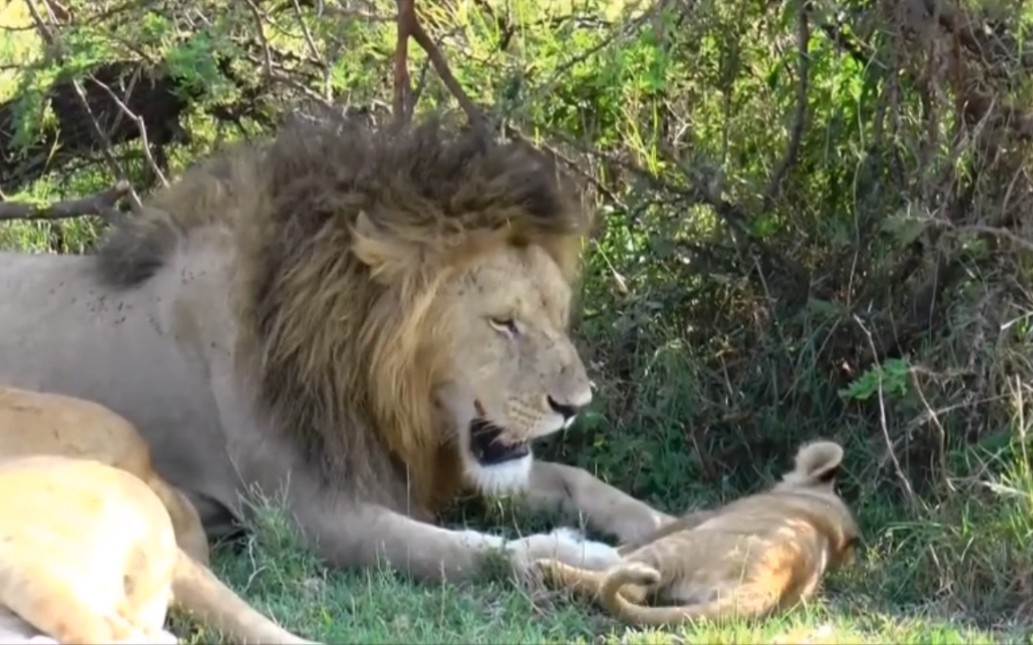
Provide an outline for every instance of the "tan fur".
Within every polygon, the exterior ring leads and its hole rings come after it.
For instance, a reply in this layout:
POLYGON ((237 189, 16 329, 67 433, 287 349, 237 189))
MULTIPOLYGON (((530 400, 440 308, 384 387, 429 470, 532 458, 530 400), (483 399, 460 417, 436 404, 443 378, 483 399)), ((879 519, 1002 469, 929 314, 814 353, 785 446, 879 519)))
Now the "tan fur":
POLYGON ((611 614, 630 624, 667 625, 690 619, 757 618, 795 606, 813 596, 826 570, 852 562, 859 533, 851 512, 834 490, 834 480, 842 459, 842 448, 834 442, 820 441, 800 447, 794 469, 768 491, 748 496, 714 510, 694 512, 661 528, 633 549, 622 549, 623 561, 603 571, 588 571, 549 559, 537 563, 551 583, 596 597, 611 614), (647 597, 667 606, 643 606, 647 597))
POLYGON ((103 406, 78 398, 5 386, 0 386, 0 458, 7 458, 43 454, 92 459, 129 472, 148 485, 160 499, 171 517, 179 545, 196 560, 206 566, 209 562, 209 548, 199 515, 193 505, 179 490, 165 482, 152 468, 148 446, 134 426, 121 416, 103 406))
POLYGON ((396 131, 371 131, 354 124, 297 124, 266 140, 231 149, 197 165, 147 199, 143 213, 112 229, 95 257, 0 253, 0 301, 18 303, 0 310, 0 382, 88 398, 115 410, 136 425, 150 446, 157 471, 194 501, 210 538, 233 533, 248 510, 241 500, 255 493, 283 499, 306 540, 333 566, 372 566, 385 561, 422 578, 473 577, 487 551, 505 547, 520 568, 550 550, 573 552, 578 546, 542 535, 510 542, 478 531, 445 529, 433 523, 439 510, 465 487, 486 495, 523 492, 531 507, 584 515, 590 526, 628 540, 654 528, 667 517, 579 469, 533 460, 529 442, 565 428, 593 397, 584 365, 568 332, 574 283, 592 218, 569 181, 546 156, 526 145, 505 143, 434 119, 396 131))
POLYGON ((0 603, 43 633, 67 644, 169 642, 163 626, 170 601, 195 613, 237 642, 306 643, 255 611, 177 545, 173 525, 163 504, 150 487, 128 472, 93 460, 50 455, 0 459, 0 518, 0 603))

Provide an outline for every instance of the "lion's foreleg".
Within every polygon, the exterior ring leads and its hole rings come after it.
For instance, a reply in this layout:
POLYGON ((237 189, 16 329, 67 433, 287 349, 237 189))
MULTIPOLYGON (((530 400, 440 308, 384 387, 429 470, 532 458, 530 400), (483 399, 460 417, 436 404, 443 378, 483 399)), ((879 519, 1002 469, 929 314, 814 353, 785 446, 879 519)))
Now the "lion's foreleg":
POLYGON ((632 542, 641 540, 661 526, 675 518, 652 507, 603 482, 583 469, 553 462, 536 461, 533 466, 528 488, 523 501, 533 509, 545 512, 557 512, 566 516, 582 516, 593 529, 614 535, 621 542, 632 542))
POLYGON ((494 554, 519 577, 534 577, 533 561, 540 558, 556 558, 572 564, 598 560, 610 561, 616 558, 616 551, 604 545, 583 542, 568 532, 559 531, 508 541, 502 537, 473 530, 452 530, 419 521, 377 505, 357 503, 332 511, 296 517, 321 557, 331 566, 344 568, 386 565, 420 579, 432 581, 473 579, 485 573, 483 567, 494 554), (608 549, 608 553, 600 554, 599 549, 608 549))

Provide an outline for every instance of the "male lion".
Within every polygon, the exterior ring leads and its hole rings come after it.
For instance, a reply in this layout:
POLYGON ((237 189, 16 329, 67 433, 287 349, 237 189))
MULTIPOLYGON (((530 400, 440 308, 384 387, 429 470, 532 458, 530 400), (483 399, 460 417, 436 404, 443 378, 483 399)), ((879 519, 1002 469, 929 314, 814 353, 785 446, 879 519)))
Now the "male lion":
MULTIPOLYGON (((94 460, 53 455, 0 458, 0 604, 6 636, 18 635, 28 639, 23 626, 12 624, 11 613, 61 644, 175 643, 177 639, 163 628, 168 607, 172 601, 197 614, 238 642, 264 643, 308 643, 257 612, 178 546, 172 522, 159 496, 134 474, 94 460)), ((36 637, 32 642, 48 642, 36 637)))
POLYGON ((183 493, 168 485, 152 468, 150 454, 146 443, 131 423, 111 410, 93 402, 57 394, 0 386, 0 458, 45 454, 92 459, 130 472, 149 486, 162 501, 171 517, 179 545, 193 558, 204 565, 209 565, 209 549, 198 512, 183 493))
MULTIPOLYGON (((270 141, 243 145, 191 170, 147 201, 146 212, 113 229, 96 257, 0 253, 0 381, 99 401, 129 419, 149 442, 158 473, 192 497, 210 538, 231 533, 248 508, 239 493, 282 494, 305 538, 333 566, 369 566, 381 559, 422 579, 474 576, 484 555, 500 546, 520 573, 538 556, 580 561, 585 547, 559 532, 509 541, 474 530, 450 530, 434 524, 437 512, 465 486, 489 495, 519 491, 532 509, 580 512, 592 527, 630 541, 671 518, 575 467, 533 460, 530 441, 568 427, 592 398, 589 378, 567 331, 580 251, 592 220, 554 165, 529 145, 507 143, 436 119, 398 130, 371 131, 351 122, 337 125, 296 122, 270 141)), ((588 565, 605 565, 616 555, 607 545, 593 543, 588 565)))
POLYGON ((843 449, 832 441, 818 441, 802 446, 795 457, 795 468, 767 491, 744 497, 714 510, 693 512, 664 526, 631 549, 621 548, 624 560, 603 571, 585 570, 549 558, 537 562, 548 582, 594 596, 611 614, 628 623, 661 626, 691 619, 716 619, 734 616, 756 618, 797 605, 814 594, 826 570, 853 562, 859 534, 852 512, 835 491, 835 478, 841 466, 843 449), (667 606, 642 606, 647 595, 667 606))

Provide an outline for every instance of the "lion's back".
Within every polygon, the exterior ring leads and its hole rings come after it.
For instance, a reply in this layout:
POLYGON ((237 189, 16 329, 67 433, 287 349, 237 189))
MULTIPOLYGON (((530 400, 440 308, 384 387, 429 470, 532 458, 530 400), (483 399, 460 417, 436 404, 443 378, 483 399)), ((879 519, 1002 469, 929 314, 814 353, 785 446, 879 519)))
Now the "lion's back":
POLYGON ((262 175, 261 148, 253 143, 245 143, 228 149, 189 168, 168 186, 157 191, 145 200, 142 212, 132 215, 111 230, 104 240, 97 254, 97 265, 101 282, 106 286, 122 289, 134 287, 146 281, 168 264, 168 259, 182 241, 209 227, 235 228, 239 218, 253 214, 262 201, 268 183, 262 175))

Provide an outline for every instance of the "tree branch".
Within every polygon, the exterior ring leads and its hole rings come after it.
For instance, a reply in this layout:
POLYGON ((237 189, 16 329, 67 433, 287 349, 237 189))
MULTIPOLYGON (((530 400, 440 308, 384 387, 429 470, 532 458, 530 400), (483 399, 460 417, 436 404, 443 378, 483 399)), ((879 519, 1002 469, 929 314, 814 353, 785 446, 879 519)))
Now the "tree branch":
POLYGON ((411 86, 407 69, 408 49, 408 41, 412 28, 409 22, 415 15, 413 4, 415 0, 397 0, 397 7, 396 48, 394 60, 393 95, 393 110, 396 123, 400 124, 409 121, 410 114, 407 110, 408 98, 411 93, 411 86))
POLYGON ((763 199, 763 209, 768 210, 781 191, 783 181, 797 160, 806 123, 809 87, 809 70, 810 60, 808 51, 810 35, 809 15, 810 5, 809 0, 801 0, 797 32, 797 45, 798 49, 796 107, 790 129, 788 146, 782 159, 773 174, 763 199))
POLYGON ((117 95, 108 85, 102 82, 91 73, 90 78, 93 82, 104 90, 127 118, 131 120, 137 127, 140 137, 144 155, 151 170, 165 188, 170 184, 161 169, 154 159, 151 149, 147 133, 147 129, 142 117, 133 112, 117 95))
MULTIPOLYGON (((117 185, 124 184, 133 210, 139 212, 142 208, 142 204, 129 183, 124 179, 126 175, 113 154, 111 140, 103 130, 92 109, 81 83, 73 77, 72 82, 73 88, 82 107, 86 113, 98 142, 103 146, 103 153, 114 175, 121 178, 117 185)), ((62 48, 60 41, 38 11, 32 0, 26 0, 30 14, 42 39, 50 46, 59 50, 62 48)), ((59 57, 64 55, 58 52, 59 57)))
POLYGON ((411 115, 405 111, 411 91, 407 66, 407 41, 410 35, 425 52, 432 65, 445 86, 457 101, 475 128, 487 128, 485 115, 468 96, 452 73, 444 56, 422 26, 415 11, 415 0, 397 0, 398 12, 397 26, 398 32, 395 60, 394 110, 396 123, 406 122, 411 115))
POLYGON ((52 220, 73 218, 88 215, 99 215, 111 224, 120 214, 117 206, 120 201, 132 193, 129 181, 121 180, 112 187, 89 196, 41 205, 22 202, 0 202, 0 221, 23 220, 52 220))

